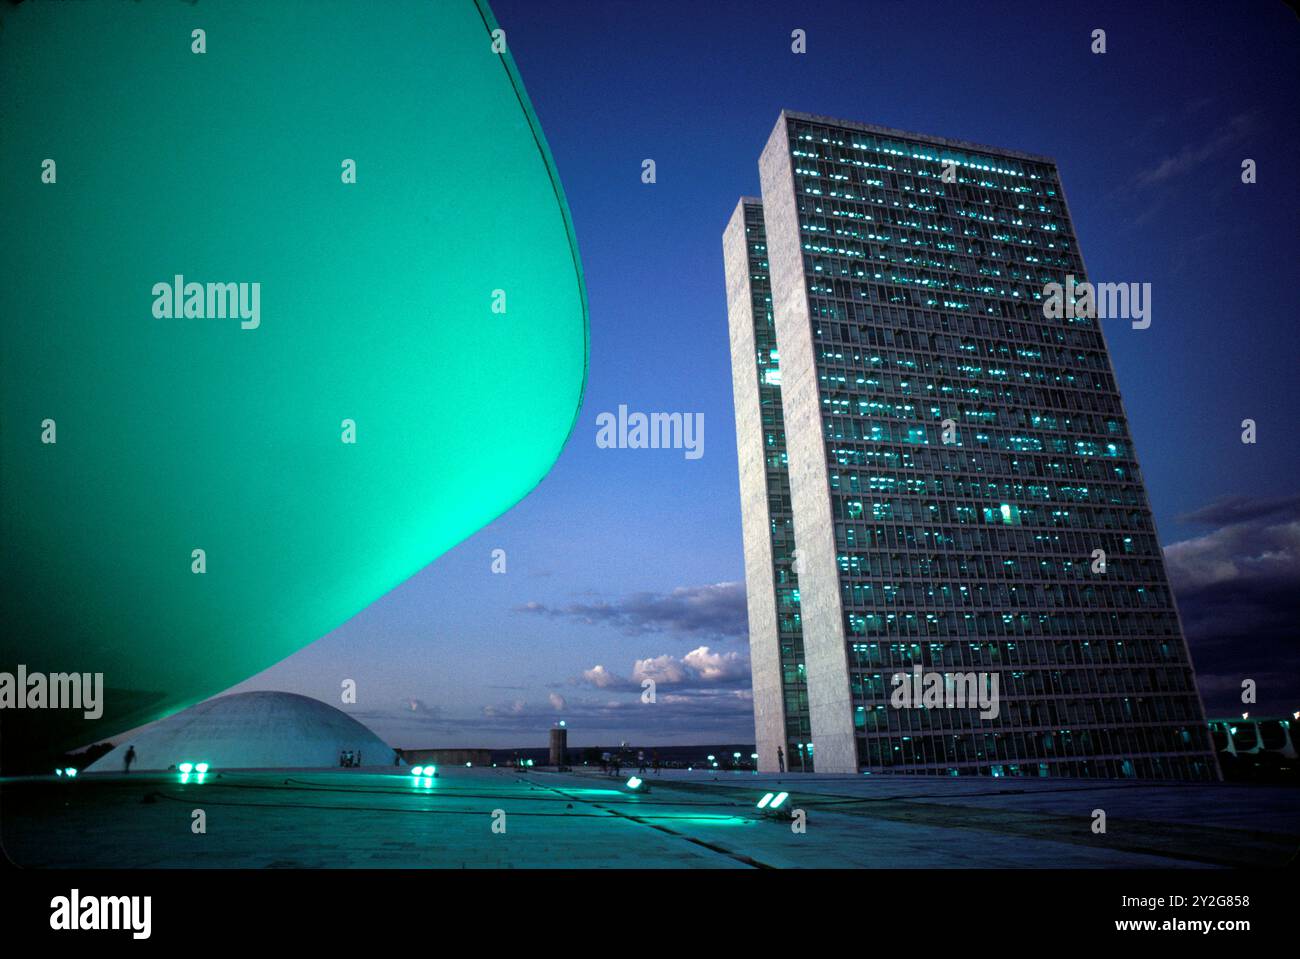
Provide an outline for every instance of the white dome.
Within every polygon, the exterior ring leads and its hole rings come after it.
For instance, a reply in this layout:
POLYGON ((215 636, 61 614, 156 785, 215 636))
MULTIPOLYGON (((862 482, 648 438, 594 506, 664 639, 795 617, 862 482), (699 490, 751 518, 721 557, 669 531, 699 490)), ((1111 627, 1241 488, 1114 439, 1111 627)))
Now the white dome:
POLYGON ((86 768, 86 772, 123 772, 125 752, 133 745, 136 755, 131 770, 164 770, 184 762, 207 762, 213 770, 295 767, 338 767, 341 751, 360 752, 363 766, 393 766, 395 752, 368 728, 339 709, 315 699, 287 692, 257 691, 229 695, 206 701, 166 718, 118 742, 113 749, 86 768))

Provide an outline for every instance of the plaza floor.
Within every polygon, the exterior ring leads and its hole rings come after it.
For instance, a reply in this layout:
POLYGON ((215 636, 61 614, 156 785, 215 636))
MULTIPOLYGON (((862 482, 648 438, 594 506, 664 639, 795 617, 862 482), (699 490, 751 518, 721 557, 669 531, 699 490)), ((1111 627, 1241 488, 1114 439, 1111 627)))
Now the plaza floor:
POLYGON ((570 771, 441 768, 436 779, 415 778, 407 769, 212 771, 200 782, 171 773, 9 779, 0 781, 0 838, 8 858, 23 867, 304 868, 764 868, 968 868, 1033 867, 1095 868, 1277 866, 1293 861, 1300 842, 1299 788, 1256 785, 801 775, 669 771, 644 776, 650 791, 630 792, 623 782, 585 769, 570 771), (786 807, 806 813, 806 832, 796 833, 788 822, 763 817, 754 805, 765 792, 789 791, 786 807), (1093 832, 1096 809, 1105 811, 1106 833, 1093 832), (194 832, 195 810, 202 810, 206 830, 194 832))

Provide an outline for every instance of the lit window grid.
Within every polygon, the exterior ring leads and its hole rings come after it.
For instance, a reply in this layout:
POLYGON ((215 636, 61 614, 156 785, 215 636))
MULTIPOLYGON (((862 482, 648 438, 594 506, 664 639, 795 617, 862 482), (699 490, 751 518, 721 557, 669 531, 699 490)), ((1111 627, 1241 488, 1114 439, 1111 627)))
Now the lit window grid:
MULTIPOLYGON (((801 211, 802 242, 811 311, 817 325, 816 336, 823 346, 819 360, 829 466, 841 465, 845 448, 870 453, 878 442, 893 449, 914 439, 893 429, 895 420, 933 427, 947 415, 956 420, 963 438, 978 431, 984 449, 1012 454, 1019 460, 1028 460, 1042 476, 1047 461, 1108 452, 1126 481, 1109 485, 1130 508, 1121 515, 1113 510, 1093 508, 1091 503, 1071 503, 1067 524, 1059 516, 1047 523, 1038 523, 1033 503, 1017 497, 1014 502, 1022 512, 1021 533, 1064 527, 1080 536, 1054 536, 1070 545, 1089 546, 1085 551, 1058 552, 1056 560, 1074 559, 1077 570, 1088 571, 1092 549, 1112 540, 1117 520, 1123 524, 1122 531, 1139 531, 1141 535, 1128 538, 1140 542, 1147 557, 1143 571, 1149 574, 1137 589, 1143 598, 1137 603, 1155 614, 1143 622, 1130 618, 1121 623, 1106 623, 1107 629, 1086 632, 1096 643, 1124 642, 1113 634, 1159 634, 1172 641, 1177 651, 1172 660, 1182 667, 1162 674, 1158 685, 1173 685, 1176 695, 1159 697, 1159 708, 1141 709, 1137 718, 1119 708, 1107 709, 1102 699, 1102 725, 1089 724, 1087 739, 1095 753, 1087 756, 1046 755, 1032 747, 1042 737, 1062 735, 1046 727, 1011 727, 1009 723, 981 723, 975 732, 959 736, 952 747, 940 737, 926 735, 920 743, 910 733, 923 731, 921 726, 903 725, 903 718, 929 715, 929 710, 903 712, 886 708, 894 736, 859 736, 860 764, 869 769, 878 764, 869 761, 885 752, 903 753, 902 761, 880 762, 880 768, 901 766, 919 771, 952 771, 949 766, 992 772, 993 760, 1033 759, 1031 774, 1136 775, 1158 771, 1184 779, 1208 776, 1209 763, 1169 754, 1170 747, 1204 753, 1209 747, 1191 671, 1187 666, 1181 634, 1169 594, 1149 512, 1115 384, 1111 375, 1104 342, 1097 331, 1077 328, 1092 326, 1091 320, 1049 322, 1041 319, 1041 289, 1046 282, 1061 281, 1067 271, 1081 281, 1086 278, 1075 248, 1068 215, 1059 200, 1061 191, 1051 167, 1030 164, 1020 175, 1035 181, 1028 193, 1043 200, 1040 218, 1026 217, 1023 210, 994 206, 997 187, 1009 184, 985 183, 961 200, 980 201, 989 212, 984 222, 993 224, 999 235, 969 240, 980 231, 980 220, 967 216, 948 197, 920 216, 895 212, 904 207, 902 193, 917 181, 904 172, 903 191, 888 190, 882 180, 873 196, 868 189, 856 197, 839 186, 851 182, 853 171, 819 160, 818 177, 796 175, 796 189, 801 211), (854 334, 837 339, 835 326, 850 318, 859 332, 861 322, 869 322, 862 303, 850 299, 861 287, 858 282, 867 285, 865 303, 897 303, 916 288, 945 297, 943 313, 934 309, 935 301, 927 298, 921 311, 890 306, 886 323, 918 319, 917 328, 883 331, 890 337, 904 340, 903 346, 919 346, 917 336, 926 335, 926 353, 885 350, 884 335, 867 336, 872 354, 899 367, 892 380, 885 374, 862 390, 848 390, 849 373, 871 373, 873 368, 851 352, 863 337, 854 334), (934 394, 937 380, 945 381, 952 392, 994 395, 1024 381, 1042 403, 1034 406, 1034 414, 1071 428, 1068 439, 1083 444, 1082 448, 1063 445, 1057 433, 1029 428, 1023 422, 997 426, 997 414, 1008 411, 985 399, 985 408, 995 416, 975 425, 963 420, 954 400, 913 392, 912 383, 918 380, 934 394), (916 249, 952 247, 955 235, 976 246, 976 252, 1006 264, 1008 279, 999 276, 995 283, 980 280, 978 274, 989 275, 984 265, 970 257, 916 263, 916 249), (817 234, 828 232, 852 238, 862 233, 853 220, 881 223, 889 234, 872 233, 879 242, 841 249, 848 256, 830 256, 817 234), (854 409, 869 409, 882 396, 897 401, 886 406, 888 415, 866 422, 879 432, 865 435, 854 409), (1006 735, 1020 748, 1008 756, 1004 745, 994 750, 977 748, 981 736, 999 744, 1006 735), (1129 756, 1105 755, 1111 741, 1122 742, 1129 756), (1172 714, 1173 723, 1156 726, 1157 712, 1172 714), (951 223, 954 215, 968 220, 959 235, 951 223), (936 266, 949 270, 948 278, 929 274, 936 266), (835 349, 850 351, 851 362, 834 362, 844 356, 835 349), (1057 363, 1038 362, 1048 350, 1057 363), (830 378, 839 375, 844 388, 835 389, 830 378), (891 258, 888 251, 897 252, 905 239, 908 249, 891 258), (1028 251, 1025 262, 1017 262, 1014 254, 1028 251), (1106 721, 1125 724, 1117 730, 1103 725, 1106 721), (990 378, 986 356, 996 364, 990 378), (946 311, 983 311, 952 316, 946 311), (1096 427, 1100 417, 1106 417, 1104 430, 1096 427), (1024 740, 1026 732, 1039 739, 1024 740), (826 215, 828 207, 839 214, 826 215), (1128 757, 1139 755, 1137 764, 1128 757)), ((900 497, 889 497, 891 509, 912 501, 923 516, 943 509, 949 525, 943 535, 952 536, 957 528, 966 525, 961 509, 977 523, 982 508, 979 498, 911 496, 905 489, 900 497)), ((1094 672, 1092 678, 1100 684, 1126 685, 1130 693, 1147 695, 1139 704, 1146 707, 1153 691, 1136 664, 1125 669, 1094 672)), ((1090 599, 1117 613, 1136 604, 1129 601, 1134 594, 1113 580, 1093 585, 1090 599)), ((863 493, 856 492, 853 499, 832 490, 837 535, 843 548, 852 531, 866 527, 843 522, 854 508, 863 509, 863 493)), ((1079 634, 1079 624, 1094 625, 1093 608, 1076 601, 1068 610, 1053 606, 1046 615, 1058 619, 1069 613, 1070 636, 1079 634)), ((1076 724, 1084 717, 1083 701, 1066 698, 1052 699, 1057 722, 1076 724)), ((1010 583, 1032 596, 1034 587, 1056 587, 1058 576, 1042 575, 1029 579, 1017 577, 1010 583)), ((939 462, 918 451, 909 465, 917 476, 933 474, 939 462)), ((812 134, 791 123, 791 146, 797 171, 801 169, 800 146, 812 134)), ((874 602, 854 604, 851 594, 845 603, 846 635, 853 636, 854 610, 876 609, 874 602)), ((979 621, 982 632, 998 634, 997 623, 1023 622, 1014 615, 979 621)), ((860 682, 854 696, 855 707, 876 712, 882 704, 865 699, 860 682)), ((1027 540, 1022 536, 1014 548, 994 553, 1015 561, 1024 555, 1027 540)), ((994 479, 1019 480, 1011 469, 996 472, 997 458, 986 460, 994 479)), ((1019 696, 1006 697, 1007 718, 1021 718, 1019 696)), ((928 619, 929 627, 950 638, 960 633, 938 630, 938 624, 954 622, 946 610, 943 618, 928 619)), ((1090 482, 1102 481, 1096 470, 1074 468, 1068 473, 1083 473, 1090 482)), ((959 662, 950 665, 964 670, 975 663, 958 649, 959 662)), ((1011 632, 1022 642, 1037 635, 1031 622, 1027 635, 1011 632)), ((922 621, 913 614, 913 623, 902 632, 915 634, 922 621)), ((1112 562, 1124 555, 1123 551, 1106 550, 1112 562)), ((950 455, 945 470, 962 469, 950 455)), ((980 542, 981 553, 988 557, 992 543, 980 542)), ((1024 205, 1025 190, 1017 191, 1018 205, 1024 205)), ((1022 671, 1037 676, 1042 672, 1031 666, 1022 671)), ((921 446, 930 443, 930 431, 926 429, 921 446)), ((880 580, 877 587, 904 585, 880 580)), ((950 604, 930 603, 930 609, 942 609, 950 604)), ((964 710, 939 710, 941 714, 969 712, 964 710)), ((897 470, 895 479, 913 474, 897 470)), ((1075 669, 1086 674, 1090 667, 1080 666, 1075 669)), ((905 625, 905 619, 895 618, 895 625, 905 625)), ((971 478, 972 487, 984 477, 971 478)), ((1040 693, 1032 703, 1044 702, 1040 693)), ((960 181, 954 193, 964 190, 960 181)), ((914 526, 912 536, 923 530, 914 526)))

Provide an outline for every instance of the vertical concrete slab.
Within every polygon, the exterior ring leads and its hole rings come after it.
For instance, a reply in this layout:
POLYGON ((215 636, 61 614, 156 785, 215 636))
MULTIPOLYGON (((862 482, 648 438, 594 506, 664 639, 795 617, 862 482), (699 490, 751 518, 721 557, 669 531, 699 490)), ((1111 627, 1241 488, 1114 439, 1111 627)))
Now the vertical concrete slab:
POLYGON ((786 718, 782 684, 779 636, 774 581, 774 563, 765 461, 764 434, 755 351, 753 296, 745 220, 745 205, 759 203, 755 198, 741 198, 724 232, 723 240, 739 472, 753 697, 759 770, 777 771, 777 749, 785 743, 786 718))
POLYGON ((780 358, 791 493, 794 513, 809 706, 817 772, 857 773, 858 765, 837 563, 813 326, 809 312, 786 115, 783 111, 759 160, 775 319, 780 358))

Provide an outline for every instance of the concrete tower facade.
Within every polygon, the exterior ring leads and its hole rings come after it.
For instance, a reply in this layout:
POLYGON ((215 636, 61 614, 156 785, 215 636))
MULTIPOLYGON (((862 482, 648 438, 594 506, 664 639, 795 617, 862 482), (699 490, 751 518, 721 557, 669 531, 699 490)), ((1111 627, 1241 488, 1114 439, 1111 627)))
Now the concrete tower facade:
POLYGON ((741 464, 741 501, 757 746, 760 768, 813 771, 814 759, 807 747, 812 740, 808 706, 793 523, 780 386, 781 375, 773 314, 761 200, 749 196, 740 200, 725 231, 724 240, 738 453, 741 464))
POLYGON ((773 681, 773 624, 766 596, 782 580, 778 559, 760 543, 757 500, 774 486, 770 465, 755 456, 751 401, 741 406, 756 364, 745 333, 757 326, 737 277, 768 285, 779 364, 779 406, 798 574, 795 587, 811 743, 817 771, 1209 779, 1218 775, 1200 700, 1100 321, 1085 315, 1052 318, 1043 307, 1047 284, 1087 279, 1055 164, 1047 157, 784 111, 759 161, 763 202, 737 208, 761 219, 768 272, 761 276, 735 238, 735 216, 724 240, 728 282, 760 763, 773 768, 762 747, 788 686, 773 681), (978 686, 990 702, 962 698, 978 686))

